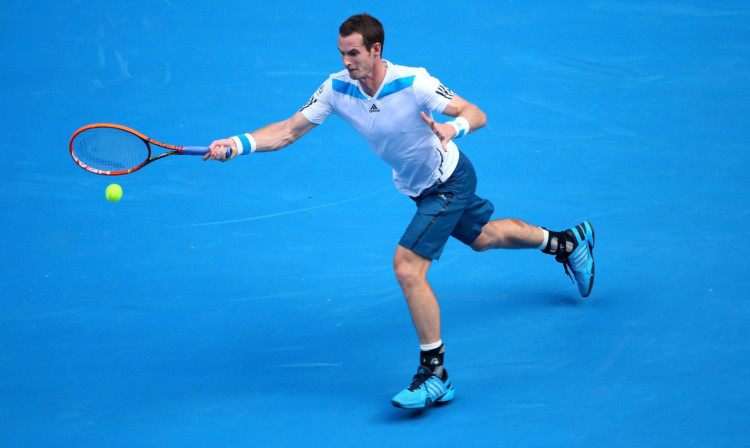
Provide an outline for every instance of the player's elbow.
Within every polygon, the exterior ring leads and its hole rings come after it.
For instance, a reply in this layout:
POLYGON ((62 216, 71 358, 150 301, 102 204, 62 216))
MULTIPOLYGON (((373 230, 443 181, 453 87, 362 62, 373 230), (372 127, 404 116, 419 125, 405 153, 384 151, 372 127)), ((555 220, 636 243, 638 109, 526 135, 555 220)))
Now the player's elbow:
POLYGON ((487 123, 487 118, 485 113, 479 109, 478 110, 478 118, 477 116, 478 123, 476 127, 476 129, 478 129, 484 127, 487 123))
POLYGON ((314 125, 305 118, 298 112, 298 113, 293 116, 284 122, 283 130, 285 144, 289 145, 295 142, 307 133, 314 125))
POLYGON ((284 148, 290 145, 300 138, 295 131, 288 121, 287 121, 277 123, 277 127, 275 129, 275 133, 274 143, 272 146, 274 151, 284 148))
POLYGON ((285 133, 283 140, 284 144, 284 146, 288 146, 292 144, 298 140, 302 135, 296 132, 293 128, 289 128, 285 133))

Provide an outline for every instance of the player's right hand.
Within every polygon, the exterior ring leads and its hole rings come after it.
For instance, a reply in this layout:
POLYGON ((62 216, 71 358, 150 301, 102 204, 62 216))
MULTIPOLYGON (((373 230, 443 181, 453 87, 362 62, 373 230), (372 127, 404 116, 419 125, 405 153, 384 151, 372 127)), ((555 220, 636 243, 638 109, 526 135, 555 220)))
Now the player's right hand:
POLYGON ((441 143, 443 151, 447 152, 447 146, 448 144, 456 134, 456 130, 449 124, 443 123, 439 123, 434 120, 426 115, 423 111, 420 111, 420 115, 423 120, 429 125, 433 132, 439 139, 441 143))
POLYGON ((209 152, 202 157, 204 161, 211 159, 216 160, 223 162, 230 160, 236 156, 238 152, 234 142, 232 139, 219 139, 211 143, 209 147, 209 152), (229 158, 226 157, 226 151, 227 147, 231 148, 231 154, 229 158))

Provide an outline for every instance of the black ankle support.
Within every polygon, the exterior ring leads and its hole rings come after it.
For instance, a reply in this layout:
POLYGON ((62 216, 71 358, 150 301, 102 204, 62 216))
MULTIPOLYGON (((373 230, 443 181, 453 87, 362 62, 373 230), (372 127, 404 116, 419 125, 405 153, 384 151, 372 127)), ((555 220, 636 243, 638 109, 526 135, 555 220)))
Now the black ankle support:
POLYGON ((565 230, 567 231, 559 232, 549 231, 549 240, 547 246, 543 251, 545 253, 555 255, 557 261, 563 262, 567 259, 568 255, 574 251, 577 246, 576 239, 570 230, 565 230))
POLYGON ((427 351, 421 351, 420 358, 420 363, 421 365, 429 368, 434 371, 436 367, 441 367, 443 364, 444 355, 446 346, 442 345, 435 349, 427 351))

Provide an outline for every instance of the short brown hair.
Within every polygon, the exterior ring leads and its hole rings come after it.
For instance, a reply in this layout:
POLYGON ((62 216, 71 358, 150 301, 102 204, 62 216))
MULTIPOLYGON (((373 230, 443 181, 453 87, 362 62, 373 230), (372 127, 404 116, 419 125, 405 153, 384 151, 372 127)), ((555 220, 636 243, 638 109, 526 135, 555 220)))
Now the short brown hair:
POLYGON ((365 48, 369 51, 374 43, 381 43, 381 54, 384 43, 384 30, 382 24, 375 18, 365 13, 350 16, 346 21, 341 24, 339 31, 340 36, 345 37, 349 36, 354 33, 358 33, 362 35, 365 48))

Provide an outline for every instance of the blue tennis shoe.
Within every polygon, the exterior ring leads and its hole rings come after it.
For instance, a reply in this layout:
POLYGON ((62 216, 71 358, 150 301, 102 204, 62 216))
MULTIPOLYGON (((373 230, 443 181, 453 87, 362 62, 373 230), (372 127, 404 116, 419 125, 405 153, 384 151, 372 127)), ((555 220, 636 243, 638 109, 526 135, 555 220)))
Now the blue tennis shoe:
POLYGON ((595 267, 593 254, 593 250, 595 241, 593 228, 589 222, 586 221, 573 228, 564 231, 574 237, 577 244, 575 249, 567 257, 557 260, 564 264, 566 274, 572 278, 574 277, 580 293, 582 297, 587 297, 590 293, 594 283, 595 267), (569 273, 568 268, 573 272, 573 276, 569 273))
POLYGON ((443 370, 444 375, 444 379, 439 378, 428 367, 420 366, 417 373, 414 377, 411 385, 396 395, 392 400, 393 405, 400 408, 411 409, 415 409, 424 408, 432 403, 444 403, 453 399, 455 391, 448 376, 447 371, 443 370))

